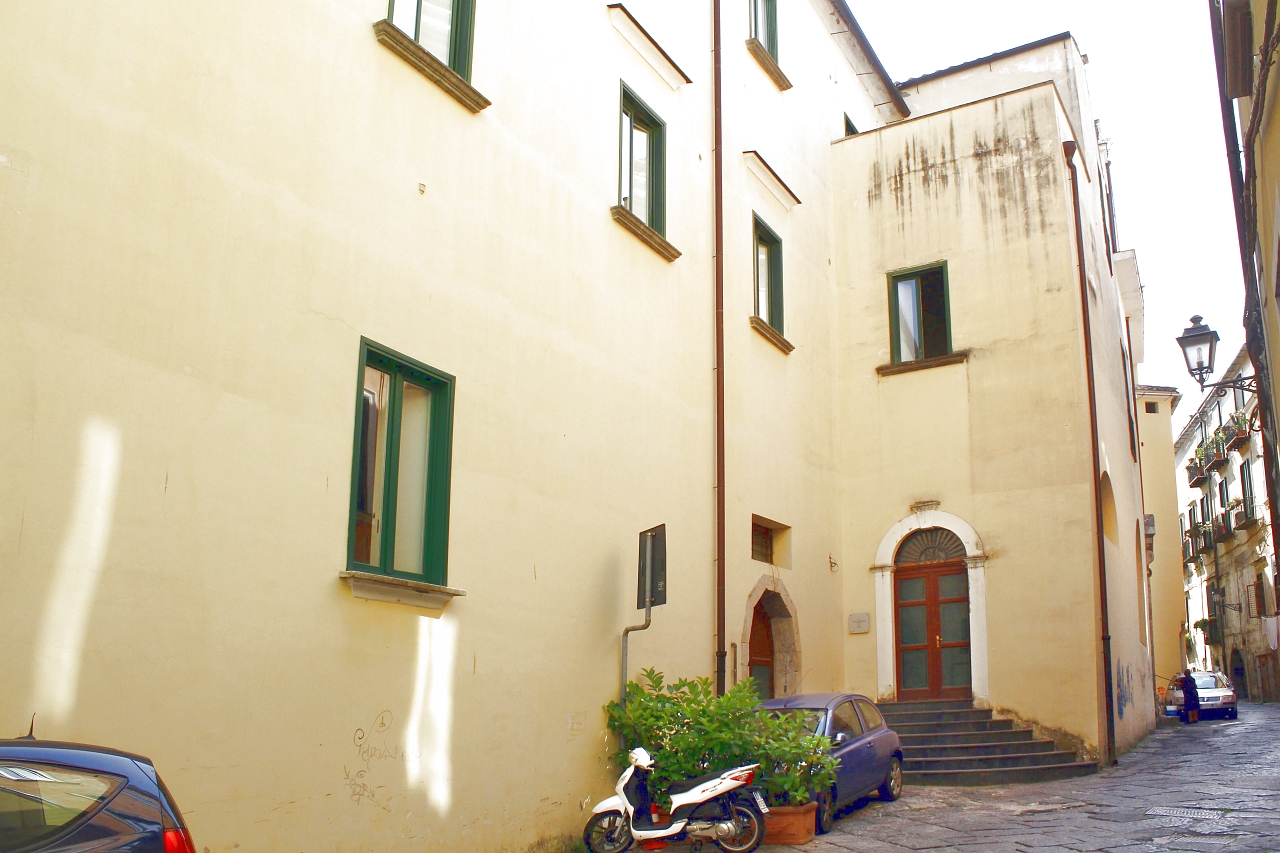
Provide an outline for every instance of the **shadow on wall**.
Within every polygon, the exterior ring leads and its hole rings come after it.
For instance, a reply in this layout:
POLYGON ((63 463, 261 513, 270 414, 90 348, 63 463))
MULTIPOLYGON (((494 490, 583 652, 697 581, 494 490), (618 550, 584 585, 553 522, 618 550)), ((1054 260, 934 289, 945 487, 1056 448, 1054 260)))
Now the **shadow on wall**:
POLYGON ((74 710, 88 624, 107 555, 118 488, 122 451, 122 439, 118 426, 97 417, 89 419, 82 430, 80 457, 71 515, 54 571, 52 586, 45 604, 37 649, 33 691, 34 708, 38 714, 51 716, 56 725, 65 722, 74 710))

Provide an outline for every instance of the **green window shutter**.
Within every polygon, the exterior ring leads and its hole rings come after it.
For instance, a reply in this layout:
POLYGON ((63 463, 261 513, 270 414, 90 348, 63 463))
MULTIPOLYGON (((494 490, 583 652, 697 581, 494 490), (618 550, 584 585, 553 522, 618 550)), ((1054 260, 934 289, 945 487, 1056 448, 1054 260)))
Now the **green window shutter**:
POLYGON ((770 325, 780 334, 784 334, 784 317, 782 244, 780 240, 773 243, 770 247, 769 255, 770 277, 770 325))
POLYGON ((467 82, 471 82, 474 25, 475 5, 474 0, 454 0, 449 65, 457 73, 467 82))

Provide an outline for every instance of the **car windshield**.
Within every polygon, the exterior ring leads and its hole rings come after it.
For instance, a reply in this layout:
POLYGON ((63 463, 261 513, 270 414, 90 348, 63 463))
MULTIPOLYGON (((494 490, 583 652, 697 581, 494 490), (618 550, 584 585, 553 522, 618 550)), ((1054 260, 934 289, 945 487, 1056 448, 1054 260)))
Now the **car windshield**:
POLYGON ((815 734, 819 731, 825 716, 825 710, 795 708, 788 709, 772 709, 772 713, 776 715, 786 714, 800 717, 803 724, 810 734, 815 734))
POLYGON ((1221 677, 1211 673, 1197 673, 1193 675, 1197 690, 1207 690, 1226 687, 1225 681, 1221 677))

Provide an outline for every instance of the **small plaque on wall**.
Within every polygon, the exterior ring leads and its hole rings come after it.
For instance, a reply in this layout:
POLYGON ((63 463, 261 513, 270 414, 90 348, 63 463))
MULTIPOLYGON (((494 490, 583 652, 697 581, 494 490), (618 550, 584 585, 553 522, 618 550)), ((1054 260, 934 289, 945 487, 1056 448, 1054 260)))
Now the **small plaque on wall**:
POLYGON ((862 634, 869 633, 869 613, 854 613, 849 615, 848 620, 848 629, 850 634, 862 634))

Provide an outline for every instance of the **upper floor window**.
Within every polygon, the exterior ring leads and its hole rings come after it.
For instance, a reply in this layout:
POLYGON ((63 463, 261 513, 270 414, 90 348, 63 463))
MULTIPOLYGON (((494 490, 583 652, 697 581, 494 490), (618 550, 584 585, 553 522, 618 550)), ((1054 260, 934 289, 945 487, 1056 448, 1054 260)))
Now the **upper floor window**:
POLYGON ((619 204, 659 234, 665 234, 664 178, 665 164, 665 125, 643 102, 624 86, 622 92, 619 204))
POLYGON ((751 18, 751 37, 757 40, 776 61, 778 55, 777 32, 777 0, 750 0, 751 18))
POLYGON ((454 377, 362 340, 349 535, 349 568, 353 571, 376 572, 445 586, 446 578, 453 393, 454 377))
MULTIPOLYGON (((1237 412, 1245 408, 1247 400, 1245 391, 1239 388, 1233 388, 1233 396, 1234 408, 1237 412)), ((1243 377, 1243 373, 1238 373, 1235 378, 1240 381, 1243 377)))
POLYGON ((474 0, 390 0, 388 18, 398 29, 409 35, 424 48, 465 80, 470 81, 471 69, 472 37, 474 24, 474 0))
POLYGON ((847 113, 844 116, 844 129, 846 137, 856 135, 858 131, 852 120, 850 118, 847 113))
POLYGON ((945 265, 890 275, 889 296, 891 347, 891 361, 896 364, 945 355, 951 352, 951 344, 947 282, 945 265))
POLYGON ((755 315, 780 334, 783 334, 783 276, 781 239, 756 216, 754 225, 755 315))

